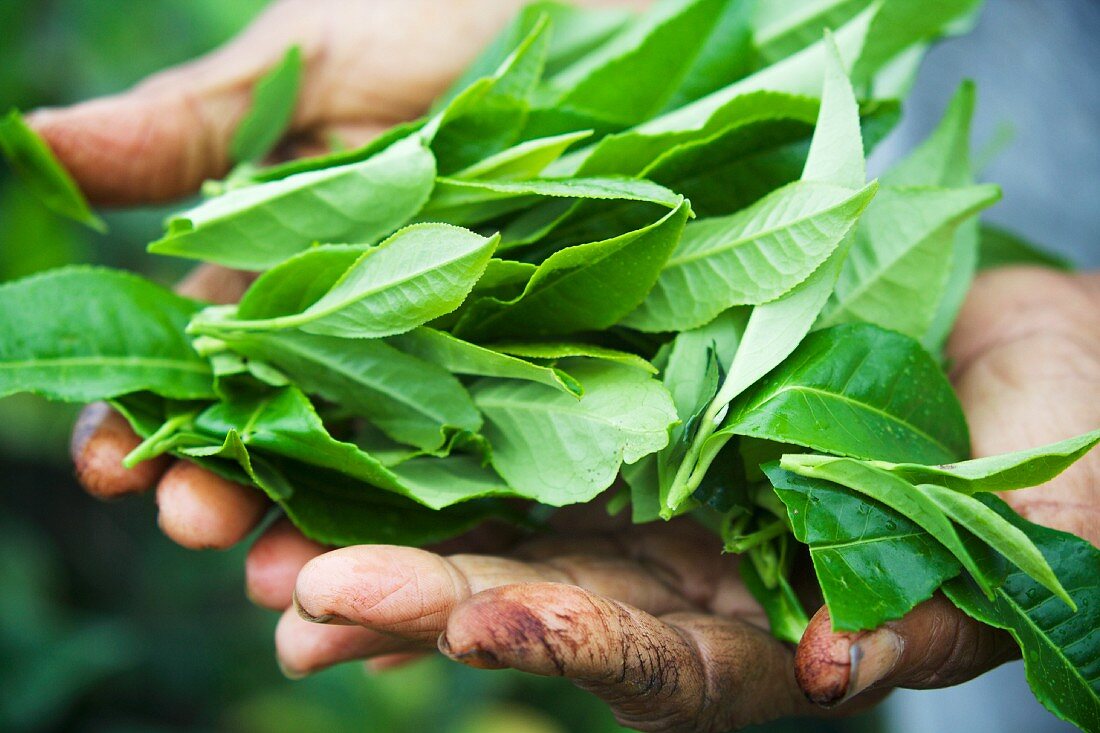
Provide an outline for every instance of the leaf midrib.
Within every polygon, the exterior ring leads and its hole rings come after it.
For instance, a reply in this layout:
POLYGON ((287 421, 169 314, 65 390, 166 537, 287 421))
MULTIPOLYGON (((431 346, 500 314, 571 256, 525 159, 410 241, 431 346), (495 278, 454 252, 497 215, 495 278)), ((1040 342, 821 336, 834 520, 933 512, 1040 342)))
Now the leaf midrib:
POLYGON ((778 388, 775 393, 757 405, 753 411, 759 410, 787 392, 805 392, 815 394, 827 398, 832 398, 862 409, 867 412, 874 413, 891 422, 907 429, 911 432, 925 439, 930 443, 942 449, 946 455, 954 455, 950 448, 924 431, 909 423, 881 409, 839 393, 826 391, 825 389, 803 385, 792 385, 778 388))
POLYGON ((779 225, 753 233, 709 249, 699 250, 690 255, 679 257, 672 257, 668 262, 666 269, 719 255, 745 245, 806 222, 812 219, 835 211, 850 203, 862 189, 853 189, 850 196, 827 208, 815 210, 811 213, 788 220, 779 225))
POLYGON ((11 370, 35 368, 55 368, 71 366, 96 366, 119 367, 131 366, 155 368, 189 372, 205 375, 211 373, 205 363, 192 361, 138 357, 113 357, 66 357, 0 362, 0 370, 11 370))

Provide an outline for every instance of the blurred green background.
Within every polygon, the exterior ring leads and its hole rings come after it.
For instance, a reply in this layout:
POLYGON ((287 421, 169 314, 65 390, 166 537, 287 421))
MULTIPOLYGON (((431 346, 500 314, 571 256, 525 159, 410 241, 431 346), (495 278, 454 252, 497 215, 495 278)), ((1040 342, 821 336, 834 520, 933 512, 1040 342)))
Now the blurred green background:
MULTIPOLYGON (((390 733, 550 733, 620 731, 602 706, 565 682, 501 672, 477 672, 435 659, 384 675, 370 676, 356 663, 297 682, 286 681, 275 666, 272 639, 276 615, 250 607, 243 595, 243 551, 192 553, 174 546, 158 533, 151 497, 104 505, 86 497, 75 484, 67 456, 67 433, 76 410, 31 398, 0 399, 0 731, 200 731, 204 730, 390 733)), ((235 33, 266 4, 264 0, 0 0, 0 110, 68 103, 122 90, 147 74, 209 50, 235 33)), ((156 237, 165 209, 108 213, 110 234, 103 238, 46 212, 0 169, 0 282, 72 262, 94 262, 129 268, 168 284, 184 271, 184 265, 144 254, 144 244, 156 237)), ((874 719, 864 718, 839 724, 787 724, 767 730, 875 731, 874 719)))

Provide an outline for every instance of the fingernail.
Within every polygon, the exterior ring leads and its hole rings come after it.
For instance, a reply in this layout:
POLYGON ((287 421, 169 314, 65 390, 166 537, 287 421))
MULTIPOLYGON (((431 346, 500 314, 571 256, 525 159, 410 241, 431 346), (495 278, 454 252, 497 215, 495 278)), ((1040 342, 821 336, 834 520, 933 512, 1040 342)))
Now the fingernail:
POLYGON ((457 650, 453 648, 445 633, 440 636, 438 643, 438 647, 441 653, 453 660, 477 669, 494 670, 503 669, 507 667, 493 653, 480 648, 462 649, 457 650))
POLYGON ((841 702, 848 700, 880 682, 892 672, 900 660, 904 650, 904 640, 890 628, 882 627, 863 636, 851 645, 849 652, 850 658, 850 668, 848 689, 841 702))
POLYGON ((324 614, 315 616, 305 610, 299 601, 295 590, 292 595, 292 603, 299 616, 304 620, 313 623, 321 624, 338 623, 344 621, 340 617, 334 614, 324 614))
POLYGON ((287 666, 280 658, 276 657, 277 664, 282 674, 289 680, 296 681, 305 678, 308 674, 293 670, 287 666))

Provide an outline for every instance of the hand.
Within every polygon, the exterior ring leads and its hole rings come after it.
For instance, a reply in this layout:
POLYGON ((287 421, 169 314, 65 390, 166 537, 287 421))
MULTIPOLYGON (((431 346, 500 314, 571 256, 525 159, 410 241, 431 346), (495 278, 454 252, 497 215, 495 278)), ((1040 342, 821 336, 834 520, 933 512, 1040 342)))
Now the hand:
MULTIPOLYGON (((314 152, 334 134, 348 145, 362 144, 390 126, 423 113, 527 0, 518 0, 283 0, 274 4, 234 41, 199 60, 162 72, 126 92, 62 109, 39 110, 28 117, 95 205, 131 205, 166 200, 194 193, 205 179, 221 176, 229 168, 228 147, 235 126, 248 107, 253 84, 295 43, 301 47, 306 64, 303 85, 284 154, 314 152)), ((174 541, 191 548, 227 548, 245 537, 262 517, 267 505, 253 489, 235 485, 186 463, 153 460, 126 471, 120 461, 140 442, 123 419, 100 404, 85 410, 74 432, 71 449, 80 482, 95 496, 109 498, 141 492, 156 484, 160 526, 174 541)), ((235 303, 251 280, 248 275, 210 266, 200 268, 178 288, 183 294, 215 303, 235 303)), ((581 0, 583 4, 644 7, 646 0, 581 0)))

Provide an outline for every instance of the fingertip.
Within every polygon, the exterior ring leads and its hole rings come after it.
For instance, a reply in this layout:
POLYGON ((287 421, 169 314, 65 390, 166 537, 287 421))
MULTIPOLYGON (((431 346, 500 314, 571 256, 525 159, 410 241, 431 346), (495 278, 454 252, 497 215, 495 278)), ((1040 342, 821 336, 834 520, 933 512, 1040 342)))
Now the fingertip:
POLYGON ((166 535, 181 546, 191 549, 225 549, 239 542, 258 524, 268 505, 262 494, 253 488, 234 483, 207 471, 192 463, 177 461, 163 476, 157 487, 158 523, 166 535))
POLYGON ((131 468, 123 466, 123 459, 142 442, 124 418, 104 402, 89 404, 81 412, 74 426, 70 443, 70 451, 78 481, 88 493, 100 499, 112 499, 125 495, 144 491, 154 485, 170 464, 170 458, 164 456, 140 463, 131 468))
POLYGON ((246 591, 249 598, 258 605, 274 610, 283 610, 292 604, 292 598, 297 575, 308 562, 325 551, 324 546, 307 539, 287 519, 282 519, 271 526, 251 547, 245 560, 246 591))
POLYGON ((562 676, 565 670, 560 651, 550 641, 551 636, 571 639, 580 636, 588 638, 597 646, 601 639, 595 637, 587 627, 592 623, 603 625, 603 619, 590 594, 579 587, 557 583, 521 583, 489 589, 473 596, 455 608, 438 640, 438 649, 448 658, 474 668, 485 669, 516 668, 542 675, 562 676))
POLYGON ((831 618, 827 607, 823 606, 811 619, 795 652, 795 677, 800 688, 808 699, 815 704, 826 707, 836 705, 844 699, 848 692, 852 666, 852 644, 857 635, 849 632, 834 632, 831 627, 831 618))
POLYGON ((401 640, 385 636, 361 627, 349 626, 320 626, 301 619, 294 609, 289 609, 280 617, 275 634, 276 657, 282 672, 291 679, 298 679, 339 663, 380 655, 396 654, 406 651, 408 645, 401 640))
POLYGON ((446 560, 430 552, 413 548, 383 545, 338 548, 310 560, 299 573, 295 586, 294 599, 302 617, 320 623, 352 623, 417 640, 434 642, 463 584, 446 560))

